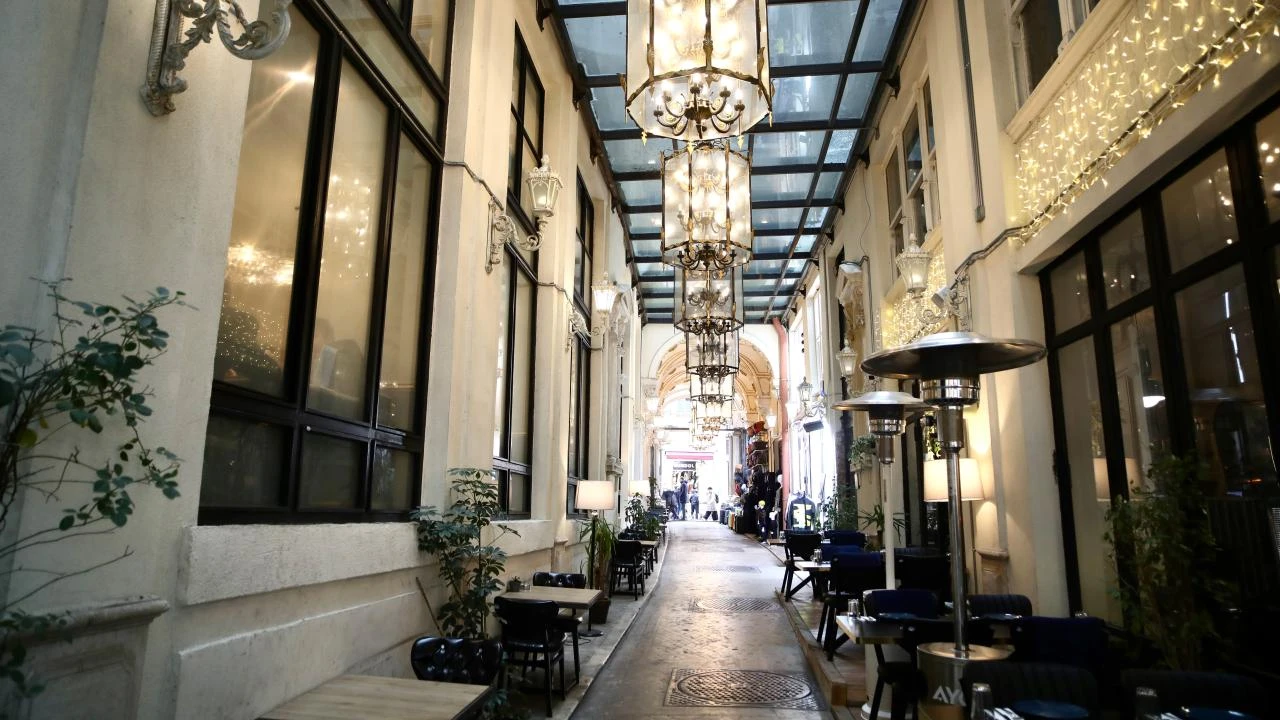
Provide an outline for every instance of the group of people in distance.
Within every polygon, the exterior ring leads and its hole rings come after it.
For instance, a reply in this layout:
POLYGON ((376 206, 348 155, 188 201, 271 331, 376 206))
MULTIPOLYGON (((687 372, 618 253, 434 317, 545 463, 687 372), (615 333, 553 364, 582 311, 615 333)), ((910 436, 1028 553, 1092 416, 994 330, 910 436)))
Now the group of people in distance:
POLYGON ((696 475, 690 471, 684 471, 680 473, 678 484, 674 488, 664 489, 662 496, 673 519, 686 520, 690 518, 716 520, 719 506, 719 496, 709 486, 700 493, 697 487, 696 475), (706 508, 705 513, 699 518, 700 509, 704 504, 706 508))

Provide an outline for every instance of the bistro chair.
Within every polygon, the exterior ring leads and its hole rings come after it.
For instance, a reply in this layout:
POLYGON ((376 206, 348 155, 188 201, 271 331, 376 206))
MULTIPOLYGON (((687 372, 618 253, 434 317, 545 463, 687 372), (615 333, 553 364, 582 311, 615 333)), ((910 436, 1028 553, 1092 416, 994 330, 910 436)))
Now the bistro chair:
POLYGON ((559 661, 561 698, 565 698, 564 633, 558 626, 558 606, 552 601, 516 599, 499 596, 494 599, 494 610, 502 628, 502 642, 506 649, 506 663, 522 667, 522 675, 530 668, 543 669, 543 686, 545 693, 547 717, 552 716, 552 666, 554 661, 559 661), (522 656, 517 659, 517 652, 522 656))
POLYGON ((863 597, 865 615, 887 620, 898 619, 902 621, 903 635, 896 643, 908 652, 909 660, 887 661, 881 644, 874 645, 877 664, 877 681, 868 718, 877 718, 886 684, 892 689, 891 720, 904 720, 907 708, 913 706, 920 698, 924 684, 916 665, 916 647, 923 642, 943 641, 951 637, 952 626, 949 620, 938 620, 938 599, 931 591, 919 589, 869 590, 863 597))
MULTIPOLYGON (((1199 672, 1160 670, 1127 670, 1122 673, 1122 683, 1127 701, 1133 703, 1138 688, 1148 688, 1156 692, 1160 712, 1174 713, 1183 708, 1211 708, 1245 713, 1257 718, 1269 717, 1267 692, 1261 684, 1251 678, 1224 672, 1199 672)), ((1129 706, 1129 715, 1133 716, 1133 707, 1129 706)))
POLYGON ((814 551, 820 547, 822 538, 817 532, 792 531, 787 533, 784 546, 786 560, 782 587, 782 591, 785 599, 790 599, 799 589, 812 580, 812 575, 793 590, 790 585, 794 580, 796 570, 795 562, 802 560, 808 561, 812 559, 814 551))
POLYGON ((1032 603, 1027 596, 1016 594, 977 594, 968 596, 967 600, 970 617, 977 618, 994 615, 1006 615, 1029 616, 1033 615, 1032 603))
POLYGON ((615 546, 612 561, 612 573, 610 591, 612 592, 620 588, 621 580, 626 579, 635 599, 645 592, 645 569, 644 549, 638 540, 619 540, 615 546))
POLYGON ((1046 701, 1072 704, 1084 709, 1091 718, 1099 718, 1098 682, 1088 670, 1068 665, 1048 663, 996 661, 967 663, 960 683, 966 700, 966 707, 970 706, 973 683, 985 683, 991 687, 993 704, 997 707, 1008 708, 1025 701, 1046 701))
POLYGON ((944 601, 950 599, 950 565, 948 556, 932 549, 924 548, 896 548, 895 553, 895 574, 901 589, 917 589, 929 591, 944 601))
POLYGON ((885 568, 883 558, 879 553, 864 553, 838 554, 831 559, 831 568, 829 574, 830 591, 825 596, 819 630, 819 637, 829 660, 833 660, 835 651, 843 642, 835 622, 836 615, 844 610, 851 599, 861 598, 866 590, 883 588, 885 584, 885 568))
MULTIPOLYGON (((579 629, 583 619, 583 615, 570 608, 561 608, 558 613, 557 624, 562 631, 570 634, 572 639, 575 675, 575 683, 580 681, 579 629)), ((556 587, 579 589, 585 589, 587 584, 585 573, 564 573, 540 571, 534 573, 532 577, 533 586, 556 587)))
POLYGON ((1012 659, 1019 662, 1050 663, 1069 665, 1087 670, 1097 679, 1106 663, 1107 651, 1106 625, 1102 618, 1085 616, 1065 618, 1030 616, 1012 621, 1011 638, 1015 651, 1012 659))
POLYGON ((487 685, 492 684, 501 668, 503 647, 498 639, 472 639, 426 636, 415 640, 411 647, 410 665, 418 679, 442 682, 487 685))
POLYGON ((829 540, 832 546, 851 545, 864 548, 866 544, 866 538, 865 534, 859 531, 847 530, 829 530, 824 533, 826 539, 829 540))

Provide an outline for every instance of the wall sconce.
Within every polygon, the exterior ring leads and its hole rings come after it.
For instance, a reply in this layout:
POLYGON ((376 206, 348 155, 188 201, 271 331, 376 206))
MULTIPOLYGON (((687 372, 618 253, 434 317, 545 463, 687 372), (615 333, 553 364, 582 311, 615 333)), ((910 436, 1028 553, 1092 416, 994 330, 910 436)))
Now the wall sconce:
POLYGON ((908 244, 895 260, 896 264, 903 279, 906 291, 913 296, 920 296, 927 289, 929 267, 931 259, 931 255, 920 247, 913 233, 909 238, 908 244))
POLYGON ((826 394, 823 388, 815 394, 812 386, 804 377, 801 382, 797 388, 797 392, 799 401, 796 415, 807 418, 819 415, 825 411, 825 402, 826 394))
POLYGON ((491 273, 494 266, 501 264, 506 243, 512 243, 529 252, 538 251, 542 242, 542 234, 554 210, 562 184, 558 174, 551 170, 548 156, 543 155, 542 165, 529 171, 526 178, 532 201, 531 212, 536 225, 535 234, 520 238, 514 223, 504 210, 494 199, 489 204, 490 217, 489 255, 486 265, 486 273, 491 273))
POLYGON ((856 371, 857 353, 850 348, 847 338, 840 352, 835 353, 842 377, 846 380, 846 384, 851 386, 853 377, 856 371))
POLYGON ((622 292, 618 285, 609 279, 608 273, 604 273, 600 281, 591 285, 594 308, 594 315, 602 320, 591 327, 573 304, 569 302, 569 332, 566 342, 566 349, 571 348, 576 335, 584 335, 591 339, 602 339, 606 333, 608 326, 606 321, 614 306, 616 299, 622 292))
MULTIPOLYGON (((275 0, 267 21, 260 19, 248 23, 238 0, 157 0, 154 16, 145 82, 141 89, 141 98, 152 116, 162 116, 175 111, 173 96, 186 90, 188 83, 177 75, 185 66, 187 56, 199 45, 210 40, 215 31, 224 46, 234 57, 247 60, 256 60, 267 56, 283 45, 289 34, 291 22, 288 10, 291 0, 275 0), (240 25, 243 31, 239 37, 232 36, 230 28, 232 22, 240 25), (192 26, 182 33, 183 19, 192 19, 192 26)), ((260 7, 260 18, 266 12, 260 7)))

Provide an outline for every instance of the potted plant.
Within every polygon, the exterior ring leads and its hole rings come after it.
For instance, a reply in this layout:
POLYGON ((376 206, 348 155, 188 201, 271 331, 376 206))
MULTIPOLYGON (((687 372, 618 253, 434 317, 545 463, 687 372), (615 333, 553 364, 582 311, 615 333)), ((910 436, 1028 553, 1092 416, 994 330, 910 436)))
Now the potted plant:
POLYGON ((1199 670, 1205 667, 1206 653, 1218 638, 1212 608, 1231 607, 1232 586, 1213 574, 1213 563, 1219 549, 1210 528, 1206 496, 1202 489, 1202 467, 1194 455, 1183 458, 1167 455, 1154 460, 1147 473, 1149 488, 1132 487, 1130 499, 1117 498, 1106 514, 1109 527, 1105 537, 1112 549, 1110 556, 1120 569, 1118 593, 1129 629, 1148 640, 1162 658, 1162 664, 1176 670, 1199 670))
MULTIPOLYGON (((876 504, 871 510, 858 513, 857 517, 860 524, 861 529, 865 531, 875 529, 868 533, 867 542, 867 550, 877 550, 883 547, 883 534, 886 528, 886 520, 882 504, 876 504)), ((892 521, 897 541, 901 543, 901 535, 905 528, 905 520, 902 513, 894 513, 892 521)))
POLYGON ((449 636, 467 638, 485 638, 489 611, 488 596, 504 588, 499 578, 505 570, 506 553, 496 543, 506 534, 520 535, 513 528, 491 522, 501 511, 496 483, 491 470, 479 468, 451 468, 447 474, 452 478, 451 491, 455 501, 448 510, 441 512, 433 506, 420 507, 411 512, 411 518, 416 525, 419 549, 438 557, 441 576, 449 591, 449 599, 435 615, 440 631, 449 636), (487 544, 483 537, 485 528, 491 525, 499 530, 487 544))
POLYGON ((604 595, 590 608, 590 620, 591 624, 606 623, 611 601, 609 594, 610 563, 617 537, 613 529, 607 522, 597 520, 596 522, 580 521, 579 540, 588 543, 588 556, 585 567, 590 568, 589 582, 591 587, 601 589, 604 595), (594 533, 594 542, 591 541, 594 533))
POLYGON ((876 456, 877 439, 875 435, 865 434, 852 439, 848 453, 849 466, 851 471, 860 472, 870 468, 876 456))

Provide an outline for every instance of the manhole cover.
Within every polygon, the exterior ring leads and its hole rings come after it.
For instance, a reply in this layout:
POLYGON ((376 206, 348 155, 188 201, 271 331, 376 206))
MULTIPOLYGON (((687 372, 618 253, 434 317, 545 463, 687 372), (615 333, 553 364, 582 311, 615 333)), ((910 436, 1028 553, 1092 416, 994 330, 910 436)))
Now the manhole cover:
POLYGON ((738 670, 701 671, 689 669, 677 669, 673 671, 666 701, 667 706, 756 707, 818 710, 823 709, 807 681, 798 678, 766 671, 738 670))
POLYGON ((726 614, 733 613, 752 613, 769 611, 778 607, 775 600, 763 598, 735 597, 725 598, 697 599, 691 602, 691 610, 696 612, 726 614))
POLYGON ((721 572, 744 573, 760 573, 759 569, 755 566, 743 565, 710 565, 706 566, 699 566, 695 569, 699 572, 721 572))

